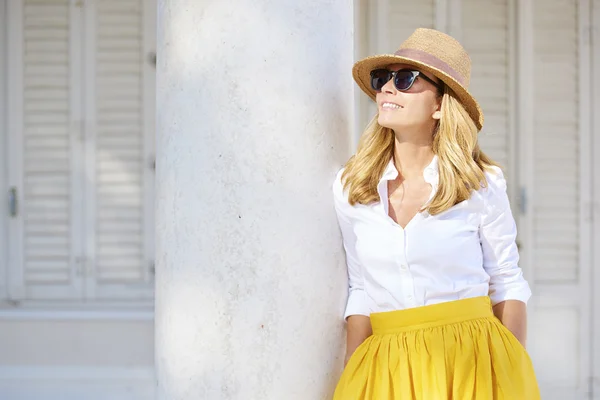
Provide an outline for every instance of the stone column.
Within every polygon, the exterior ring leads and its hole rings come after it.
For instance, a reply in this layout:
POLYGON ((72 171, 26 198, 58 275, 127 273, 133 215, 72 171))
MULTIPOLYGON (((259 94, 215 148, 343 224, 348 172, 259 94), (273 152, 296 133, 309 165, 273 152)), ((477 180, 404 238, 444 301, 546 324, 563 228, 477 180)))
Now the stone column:
POLYGON ((342 318, 347 285, 343 251, 332 202, 331 187, 335 174, 350 154, 353 88, 351 73, 353 46, 353 12, 351 0, 160 0, 158 9, 156 239, 157 247, 156 322, 156 359, 159 399, 329 400, 343 365, 344 327, 342 318))

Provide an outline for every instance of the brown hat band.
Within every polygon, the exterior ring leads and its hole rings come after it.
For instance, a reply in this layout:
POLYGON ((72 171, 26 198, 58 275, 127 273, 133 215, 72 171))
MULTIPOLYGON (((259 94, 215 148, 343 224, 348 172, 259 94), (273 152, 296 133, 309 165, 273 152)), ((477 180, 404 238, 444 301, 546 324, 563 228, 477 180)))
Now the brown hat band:
POLYGON ((462 85, 464 85, 464 79, 461 74, 456 71, 450 66, 446 63, 433 55, 420 50, 415 49, 403 48, 405 49, 400 49, 394 53, 395 55, 412 59, 421 62, 437 69, 447 74, 453 78, 457 81, 462 85))

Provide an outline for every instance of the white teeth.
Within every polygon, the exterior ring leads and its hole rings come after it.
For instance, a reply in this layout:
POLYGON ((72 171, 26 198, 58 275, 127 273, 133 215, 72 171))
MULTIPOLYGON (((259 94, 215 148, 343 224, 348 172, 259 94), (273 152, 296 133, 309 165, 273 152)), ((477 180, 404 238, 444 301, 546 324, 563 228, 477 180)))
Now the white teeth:
POLYGON ((395 109, 399 109, 400 107, 399 105, 392 103, 390 103, 386 102, 382 104, 382 108, 395 109))

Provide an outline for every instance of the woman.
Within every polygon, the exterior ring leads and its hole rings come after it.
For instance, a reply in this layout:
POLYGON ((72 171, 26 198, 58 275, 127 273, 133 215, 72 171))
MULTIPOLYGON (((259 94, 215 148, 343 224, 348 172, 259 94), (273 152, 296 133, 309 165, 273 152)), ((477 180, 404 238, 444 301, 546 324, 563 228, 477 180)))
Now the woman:
POLYGON ((515 223, 511 212, 502 170, 479 149, 477 136, 483 125, 483 115, 477 102, 468 91, 470 59, 463 47, 451 37, 435 30, 418 29, 401 46, 395 54, 370 57, 360 61, 353 67, 353 76, 360 87, 377 102, 378 114, 363 134, 356 153, 337 176, 333 189, 336 209, 345 247, 349 277, 349 295, 345 317, 347 321, 347 363, 334 395, 334 400, 391 399, 454 400, 475 399, 535 400, 541 398, 531 362, 525 350, 526 330, 526 304, 532 293, 518 266, 515 223))

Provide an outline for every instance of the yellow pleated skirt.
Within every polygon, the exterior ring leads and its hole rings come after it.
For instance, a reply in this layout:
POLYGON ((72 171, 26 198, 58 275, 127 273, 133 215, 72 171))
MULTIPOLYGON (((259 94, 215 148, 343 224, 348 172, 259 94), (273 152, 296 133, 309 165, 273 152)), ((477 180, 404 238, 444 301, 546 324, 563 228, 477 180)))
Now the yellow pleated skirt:
POLYGON ((377 313, 371 315, 373 334, 362 343, 351 357, 339 381, 334 396, 334 400, 537 400, 541 397, 531 361, 526 351, 510 331, 494 316, 489 297, 478 297, 397 311, 377 313))

